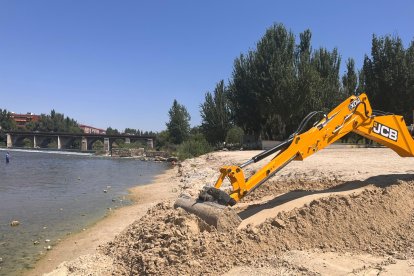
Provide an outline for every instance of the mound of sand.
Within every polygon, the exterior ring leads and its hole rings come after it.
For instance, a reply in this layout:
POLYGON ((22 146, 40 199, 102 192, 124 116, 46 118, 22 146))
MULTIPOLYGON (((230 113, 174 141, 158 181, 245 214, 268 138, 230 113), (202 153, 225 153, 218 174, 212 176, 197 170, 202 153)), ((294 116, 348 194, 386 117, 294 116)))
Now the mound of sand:
POLYGON ((268 267, 281 265, 274 257, 290 250, 302 250, 318 248, 322 251, 372 253, 383 255, 392 255, 405 259, 413 255, 414 227, 414 182, 401 182, 389 187, 367 190, 357 195, 335 196, 312 201, 309 205, 278 215, 255 228, 251 227, 224 233, 220 233, 197 218, 179 209, 172 209, 171 204, 160 204, 148 211, 147 215, 132 225, 112 242, 102 248, 102 252, 114 259, 116 274, 148 275, 218 274, 228 271, 234 266, 247 265, 255 267, 268 267))

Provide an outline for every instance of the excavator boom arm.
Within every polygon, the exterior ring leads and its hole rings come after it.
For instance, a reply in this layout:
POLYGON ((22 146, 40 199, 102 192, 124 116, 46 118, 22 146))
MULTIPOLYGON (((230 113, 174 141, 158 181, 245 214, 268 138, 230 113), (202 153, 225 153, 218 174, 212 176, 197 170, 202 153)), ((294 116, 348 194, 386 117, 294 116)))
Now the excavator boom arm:
MULTIPOLYGON (((379 115, 374 114, 366 94, 362 94, 358 96, 351 96, 335 108, 320 121, 307 131, 302 133, 298 132, 294 134, 286 141, 279 146, 258 155, 254 157, 241 166, 225 166, 220 169, 220 175, 215 185, 215 189, 219 189, 224 179, 228 178, 231 184, 233 189, 230 196, 236 202, 258 187, 277 172, 293 160, 302 160, 331 144, 350 132, 354 132, 390 148, 403 157, 414 157, 414 141, 409 132, 402 116, 394 115, 379 115), (278 152, 276 156, 253 175, 246 179, 243 171, 243 167, 258 161, 275 152, 278 152)), ((303 128, 303 124, 298 128, 303 128)))

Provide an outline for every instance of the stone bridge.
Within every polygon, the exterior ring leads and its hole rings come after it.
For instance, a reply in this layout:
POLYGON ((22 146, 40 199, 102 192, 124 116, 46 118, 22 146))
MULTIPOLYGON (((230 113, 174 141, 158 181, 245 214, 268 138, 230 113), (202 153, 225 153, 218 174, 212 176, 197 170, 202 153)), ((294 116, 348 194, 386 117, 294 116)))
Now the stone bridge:
POLYGON ((112 151, 112 145, 114 141, 121 139, 128 143, 139 141, 144 141, 149 148, 153 149, 155 138, 155 136, 142 136, 123 134, 115 134, 111 135, 105 134, 70 133, 46 132, 34 132, 10 131, 6 133, 7 135, 7 148, 18 147, 23 147, 25 139, 29 139, 34 148, 44 148, 52 142, 55 142, 58 150, 70 149, 74 142, 78 140, 80 145, 79 150, 84 151, 92 150, 93 144, 97 141, 101 141, 104 146, 104 150, 108 152, 112 151))

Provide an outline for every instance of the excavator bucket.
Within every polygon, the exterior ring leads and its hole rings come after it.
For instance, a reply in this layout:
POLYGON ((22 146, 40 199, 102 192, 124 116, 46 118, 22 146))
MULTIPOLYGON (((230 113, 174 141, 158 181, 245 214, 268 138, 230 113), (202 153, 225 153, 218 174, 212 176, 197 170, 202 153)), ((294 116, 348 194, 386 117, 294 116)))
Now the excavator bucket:
MULTIPOLYGON (((221 174, 216 182, 215 187, 205 186, 200 193, 198 199, 184 196, 177 199, 174 205, 175 208, 181 208, 190 213, 194 214, 203 220, 208 224, 212 225, 220 231, 225 231, 239 226, 242 220, 231 206, 235 205, 237 201, 227 193, 219 189, 223 180, 228 177, 235 181, 239 181, 238 185, 240 188, 240 182, 244 182, 243 174, 239 172, 242 168, 259 161, 276 152, 289 146, 293 139, 292 137, 273 148, 263 152, 255 156, 243 164, 239 167, 235 166, 227 166, 220 169, 221 174), (234 177, 235 173, 237 175, 241 175, 241 177, 234 177)), ((263 181, 255 185, 251 190, 253 190, 259 186, 263 181)), ((268 173, 266 177, 272 177, 268 173)), ((235 198, 240 199, 240 195, 235 198)), ((245 183, 241 186, 245 187, 245 183)), ((247 194, 244 192, 243 196, 247 194)))
POLYGON ((241 222, 241 219, 233 209, 226 205, 235 204, 229 196, 229 195, 222 191, 211 187, 203 189, 200 193, 199 198, 195 199, 187 196, 182 196, 177 199, 174 205, 174 208, 181 208, 190 213, 195 215, 210 225, 214 226, 219 231, 227 231, 238 227, 241 222))

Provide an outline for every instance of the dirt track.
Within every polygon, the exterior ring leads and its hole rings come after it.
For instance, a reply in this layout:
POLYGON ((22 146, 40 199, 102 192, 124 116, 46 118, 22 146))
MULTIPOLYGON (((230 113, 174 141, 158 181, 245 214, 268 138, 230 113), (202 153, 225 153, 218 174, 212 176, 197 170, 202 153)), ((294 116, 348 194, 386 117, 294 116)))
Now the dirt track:
MULTIPOLYGON (((95 255, 87 255, 61 265, 52 275, 83 275, 89 273, 93 275, 111 274, 120 275, 142 275, 151 274, 164 275, 207 274, 249 275, 253 273, 265 275, 285 274, 324 275, 353 273, 358 274, 384 273, 413 274, 414 208, 414 158, 401 158, 389 149, 347 149, 335 148, 325 150, 302 162, 294 162, 240 203, 236 210, 244 220, 239 228, 228 232, 218 232, 195 217, 183 211, 172 208, 172 199, 148 209, 147 214, 137 220, 112 241, 100 247, 95 255)), ((194 196, 203 185, 215 183, 219 166, 241 163, 256 153, 249 152, 219 152, 186 161, 172 172, 169 184, 172 190, 178 190, 194 196)), ((252 173, 257 167, 252 167, 247 173, 252 173)))

